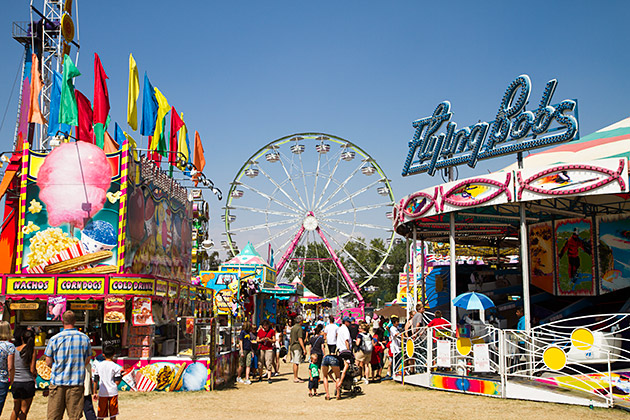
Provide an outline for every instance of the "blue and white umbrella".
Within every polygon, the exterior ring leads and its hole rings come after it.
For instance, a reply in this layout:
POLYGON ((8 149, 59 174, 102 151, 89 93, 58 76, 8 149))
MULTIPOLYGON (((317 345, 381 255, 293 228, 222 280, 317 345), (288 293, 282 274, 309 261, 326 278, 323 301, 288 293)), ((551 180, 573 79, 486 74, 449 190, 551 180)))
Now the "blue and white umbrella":
POLYGON ((474 292, 467 292, 456 297, 453 301, 454 306, 463 308, 467 310, 484 310, 495 306, 492 300, 486 296, 486 295, 474 292))

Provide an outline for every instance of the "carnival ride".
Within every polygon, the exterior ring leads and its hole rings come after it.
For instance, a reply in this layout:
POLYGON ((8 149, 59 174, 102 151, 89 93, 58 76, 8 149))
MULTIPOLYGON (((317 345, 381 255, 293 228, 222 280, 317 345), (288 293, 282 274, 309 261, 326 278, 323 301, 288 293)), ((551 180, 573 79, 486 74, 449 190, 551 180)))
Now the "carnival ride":
POLYGON ((384 263, 392 246, 394 233, 385 220, 392 217, 394 199, 389 180, 374 158, 352 142, 336 136, 319 133, 302 133, 283 137, 264 146, 246 160, 231 184, 224 215, 226 239, 222 245, 236 254, 238 235, 245 234, 257 249, 269 249, 270 263, 275 266, 279 276, 291 281, 296 277, 305 280, 309 288, 316 287, 324 298, 353 293, 356 301, 356 315, 363 317, 364 302, 359 289, 372 279, 384 263), (372 256, 373 262, 368 268, 359 254, 366 252, 372 256), (277 263, 273 264, 273 255, 281 255, 277 263), (380 240, 384 232, 388 237, 380 240))
MULTIPOLYGON (((520 167, 512 166, 500 172, 452 182, 418 191, 402 199, 395 209, 394 227, 399 234, 422 241, 450 242, 453 250, 455 242, 509 247, 521 241, 522 300, 506 303, 513 308, 520 303, 525 309, 525 320, 533 316, 534 303, 544 301, 554 310, 539 320, 540 324, 520 330, 499 329, 489 325, 482 331, 467 337, 454 329, 437 340, 416 336, 406 343, 399 380, 433 388, 501 397, 607 407, 630 407, 630 331, 627 298, 630 276, 627 266, 628 247, 625 234, 630 212, 628 189, 628 144, 630 140, 630 119, 626 119, 581 139, 525 158, 520 167), (567 262, 563 252, 570 238, 573 242, 573 261, 567 262), (529 297, 530 283, 541 292, 529 297), (470 195, 472 187, 480 191, 470 195), (604 305, 608 310, 596 313, 604 305)), ((451 297, 457 284, 456 277, 451 275, 451 297)), ((458 323, 457 312, 451 312, 452 326, 458 323)))

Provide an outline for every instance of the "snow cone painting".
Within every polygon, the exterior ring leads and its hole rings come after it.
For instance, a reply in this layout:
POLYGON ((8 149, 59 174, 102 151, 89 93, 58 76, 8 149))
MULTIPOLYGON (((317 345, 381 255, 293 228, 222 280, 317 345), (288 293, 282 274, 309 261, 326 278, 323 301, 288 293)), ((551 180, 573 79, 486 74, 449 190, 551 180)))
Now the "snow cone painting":
POLYGON ((118 232, 121 207, 120 176, 121 152, 108 155, 100 148, 90 143, 80 141, 62 144, 48 154, 31 151, 29 157, 25 207, 21 229, 23 240, 23 250, 20 266, 23 273, 44 273, 69 272, 107 266, 108 272, 115 272, 117 265, 118 232), (91 263, 74 266, 66 261, 85 259, 85 255, 93 255, 91 263), (67 262, 62 267, 63 271, 58 271, 61 262, 67 262))

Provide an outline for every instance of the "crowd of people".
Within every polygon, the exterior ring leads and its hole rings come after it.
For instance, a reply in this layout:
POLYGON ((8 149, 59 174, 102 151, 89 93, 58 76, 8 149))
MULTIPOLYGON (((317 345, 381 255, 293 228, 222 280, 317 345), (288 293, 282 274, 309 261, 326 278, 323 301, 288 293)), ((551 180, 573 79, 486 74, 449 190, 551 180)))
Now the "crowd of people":
POLYGON ((254 380, 262 381, 266 378, 269 383, 273 383, 273 377, 278 375, 281 361, 292 365, 292 379, 296 384, 308 382, 308 396, 317 396, 319 385, 323 384, 325 399, 331 399, 330 381, 335 382, 334 397, 340 398, 344 379, 351 365, 357 365, 359 380, 365 384, 391 379, 401 359, 401 338, 424 334, 427 328, 433 327, 437 329, 450 327, 449 323, 437 313, 435 319, 428 323, 424 320, 424 308, 420 304, 401 328, 399 317, 394 316, 387 318, 377 316, 361 321, 346 316, 336 321, 332 315, 325 319, 321 316, 314 320, 306 321, 300 316, 289 319, 287 323, 273 325, 265 319, 256 331, 250 322, 244 322, 239 335, 239 366, 236 382, 249 385, 254 380), (308 363, 308 379, 300 377, 300 365, 308 363))
MULTIPOLYGON (((424 334, 428 328, 434 327, 434 340, 439 330, 451 328, 437 310, 434 319, 426 324, 424 317, 424 308, 420 304, 401 329, 399 317, 386 318, 377 316, 362 321, 346 316, 337 321, 330 315, 326 321, 322 316, 306 323, 300 315, 289 320, 286 325, 273 325, 265 319, 256 330, 249 321, 244 322, 238 337, 239 347, 239 365, 236 382, 250 385, 253 379, 273 383, 273 378, 278 375, 281 362, 292 364, 293 373, 292 378, 296 384, 308 382, 308 396, 318 396, 319 385, 323 384, 325 399, 331 399, 330 380, 335 385, 333 396, 341 399, 342 386, 351 366, 356 366, 358 379, 365 384, 392 379, 401 360, 401 338, 424 334), (300 366, 308 362, 308 380, 300 378, 300 366)), ((89 420, 107 418, 116 419, 118 412, 118 385, 122 379, 120 366, 114 362, 114 348, 105 347, 100 361, 92 366, 89 359, 92 353, 89 337, 75 328, 76 317, 72 311, 67 311, 62 316, 63 330, 50 339, 44 352, 45 362, 51 369, 50 387, 44 395, 48 397, 48 420, 61 420, 66 411, 70 420, 77 420, 83 415, 89 420), (98 403, 95 411, 93 401, 98 403)), ((9 389, 13 396, 14 405, 10 416, 10 420, 25 420, 35 395, 36 359, 34 348, 34 334, 32 330, 17 328, 12 338, 10 325, 2 320, 0 324, 0 415, 2 412, 9 389)))
MULTIPOLYGON (((45 362, 51 372, 50 385, 44 396, 48 398, 47 405, 47 420, 62 420, 65 412, 70 420, 78 420, 84 415, 87 420, 110 418, 115 420, 118 415, 118 385, 122 379, 120 366, 113 361, 114 349, 108 346, 104 348, 102 358, 93 368, 90 362, 92 351, 89 337, 75 328, 76 318, 72 311, 67 311, 62 315, 63 330, 49 340, 44 352, 45 362), (93 401, 98 404, 95 412, 93 401)), ((31 329, 17 328, 12 338, 10 323, 1 320, 0 325, 0 416, 2 413, 8 392, 12 393, 14 404, 10 417, 11 420, 26 420, 35 394, 36 364, 36 355, 34 349, 34 333, 31 329)))

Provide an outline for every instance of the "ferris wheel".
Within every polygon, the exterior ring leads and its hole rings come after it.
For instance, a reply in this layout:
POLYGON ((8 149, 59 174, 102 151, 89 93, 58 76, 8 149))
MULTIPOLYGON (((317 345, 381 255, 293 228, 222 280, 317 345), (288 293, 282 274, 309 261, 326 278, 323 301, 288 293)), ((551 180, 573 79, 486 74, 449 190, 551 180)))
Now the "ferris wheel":
POLYGON ((238 251, 237 243, 243 245, 250 241, 262 255, 272 255, 272 263, 278 272, 278 277, 290 282, 297 277, 322 297, 332 297, 353 291, 363 302, 356 285, 362 286, 372 279, 384 263, 391 249, 394 237, 391 222, 394 199, 389 180, 375 160, 363 150, 351 142, 336 136, 319 133, 303 133, 284 137, 267 144, 246 160, 231 184, 223 218, 225 223, 226 239, 221 244, 235 255, 238 251))

